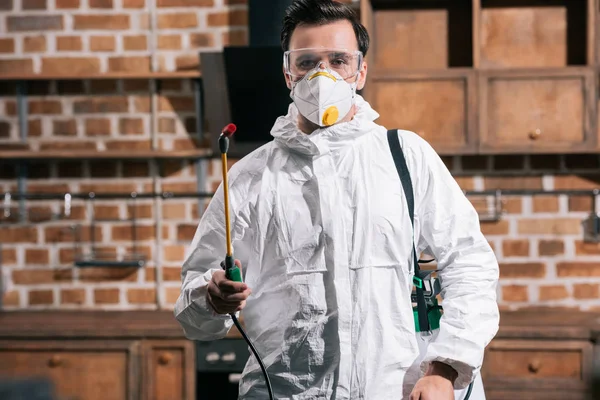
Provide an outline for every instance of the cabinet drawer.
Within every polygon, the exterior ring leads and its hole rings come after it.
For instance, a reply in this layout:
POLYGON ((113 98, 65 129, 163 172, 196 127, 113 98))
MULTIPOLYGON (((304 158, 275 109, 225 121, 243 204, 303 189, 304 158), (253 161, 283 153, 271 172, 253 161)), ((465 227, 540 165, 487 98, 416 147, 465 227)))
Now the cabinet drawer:
POLYGON ((369 84, 367 100, 372 103, 374 109, 381 115, 377 123, 389 129, 403 129, 413 131, 423 137, 441 154, 475 151, 475 147, 473 131, 475 127, 474 111, 476 93, 474 76, 472 71, 455 70, 435 73, 431 72, 426 76, 408 73, 378 73, 369 84))
POLYGON ((480 76, 480 143, 482 151, 531 152, 562 152, 574 150, 592 150, 598 139, 593 135, 594 91, 594 76, 592 71, 584 68, 574 68, 569 70, 526 72, 513 71, 483 72, 480 76))
POLYGON ((41 377, 48 377, 55 387, 59 399, 78 400, 125 400, 137 398, 135 372, 137 361, 137 346, 130 342, 87 342, 83 343, 73 342, 64 343, 58 342, 29 342, 25 343, 13 342, 0 342, 0 375, 10 378, 41 377))
POLYGON ((561 390, 572 389, 584 389, 587 380, 592 367, 592 345, 588 342, 568 341, 498 340, 492 342, 486 350, 482 374, 487 387, 505 390, 535 388, 561 390))
POLYGON ((168 400, 172 399, 191 400, 195 398, 195 366, 194 343, 186 340, 178 341, 163 340, 165 341, 144 341, 145 374, 144 381, 143 398, 147 400, 168 400))

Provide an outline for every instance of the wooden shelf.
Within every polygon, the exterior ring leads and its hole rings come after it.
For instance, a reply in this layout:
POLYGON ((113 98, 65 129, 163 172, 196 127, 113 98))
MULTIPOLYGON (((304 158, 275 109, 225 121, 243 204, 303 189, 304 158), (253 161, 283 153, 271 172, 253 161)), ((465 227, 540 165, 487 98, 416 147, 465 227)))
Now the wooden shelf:
POLYGON ((80 160, 87 159, 183 159, 190 159, 208 157, 212 155, 211 149, 196 149, 194 150, 172 151, 119 151, 59 150, 48 151, 14 150, 8 150, 0 151, 0 160, 21 160, 60 159, 80 160))
POLYGON ((158 72, 136 73, 122 73, 116 72, 91 75, 62 75, 48 74, 4 75, 0 75, 0 81, 39 80, 83 80, 88 79, 93 80, 116 79, 174 79, 197 78, 201 77, 201 71, 181 71, 179 72, 158 72))

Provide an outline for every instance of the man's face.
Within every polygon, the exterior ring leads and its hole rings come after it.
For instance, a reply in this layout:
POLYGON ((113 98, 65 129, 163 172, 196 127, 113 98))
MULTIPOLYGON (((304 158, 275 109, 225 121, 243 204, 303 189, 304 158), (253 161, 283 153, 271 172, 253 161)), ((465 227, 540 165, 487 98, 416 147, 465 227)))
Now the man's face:
MULTIPOLYGON (((343 49, 349 51, 355 51, 359 50, 357 40, 351 23, 346 20, 333 22, 329 24, 317 26, 311 25, 300 25, 295 28, 290 39, 289 50, 313 48, 338 49, 343 49)), ((358 77, 354 76, 348 78, 347 81, 352 84, 357 78, 357 89, 360 90, 364 87, 367 73, 367 63, 363 60, 360 67, 358 77)), ((287 85, 291 90, 292 84, 290 76, 284 73, 287 85)))

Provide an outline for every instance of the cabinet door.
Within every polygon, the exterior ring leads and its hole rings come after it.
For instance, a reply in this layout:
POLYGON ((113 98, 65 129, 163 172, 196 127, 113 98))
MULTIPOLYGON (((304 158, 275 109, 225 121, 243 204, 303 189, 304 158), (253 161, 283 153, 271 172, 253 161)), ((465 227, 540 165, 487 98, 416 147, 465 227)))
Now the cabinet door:
POLYGON ((480 76, 480 148, 482 152, 562 153, 588 151, 592 151, 597 143, 593 120, 595 113, 594 76, 592 70, 581 68, 574 68, 557 71, 536 71, 524 72, 514 71, 482 72, 480 76))
POLYGON ((593 358, 593 348, 591 343, 586 341, 555 341, 498 339, 493 341, 487 348, 482 369, 482 375, 486 388, 486 392, 497 392, 499 399, 501 393, 506 394, 512 392, 516 395, 527 391, 537 392, 542 396, 546 391, 546 398, 551 398, 552 394, 558 391, 569 391, 573 399, 584 393, 592 370, 593 358))
POLYGON ((422 74, 400 73, 378 73, 371 79, 366 97, 380 117, 377 123, 389 129, 403 129, 413 131, 425 139, 441 154, 450 154, 475 152, 476 146, 473 136, 475 125, 474 115, 476 100, 475 79, 472 71, 452 70, 422 74))
POLYGON ((139 364, 139 347, 135 342, 123 341, 64 341, 38 341, 34 342, 0 341, 0 376, 11 378, 45 377, 51 379, 60 400, 135 400, 139 398, 137 373, 139 364))
POLYGON ((195 399, 195 376, 196 372, 195 363, 195 354, 193 342, 185 340, 152 341, 144 342, 143 346, 145 370, 142 386, 144 391, 143 400, 170 400, 174 399, 189 400, 195 399))

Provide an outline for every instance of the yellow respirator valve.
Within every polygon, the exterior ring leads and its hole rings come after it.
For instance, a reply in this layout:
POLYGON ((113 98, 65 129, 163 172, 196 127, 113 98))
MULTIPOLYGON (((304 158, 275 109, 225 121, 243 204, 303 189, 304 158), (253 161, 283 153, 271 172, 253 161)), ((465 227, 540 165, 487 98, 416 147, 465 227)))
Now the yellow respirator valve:
POLYGON ((339 112, 336 106, 329 106, 325 111, 322 118, 323 125, 328 126, 329 126, 333 124, 338 120, 339 116, 339 112))

